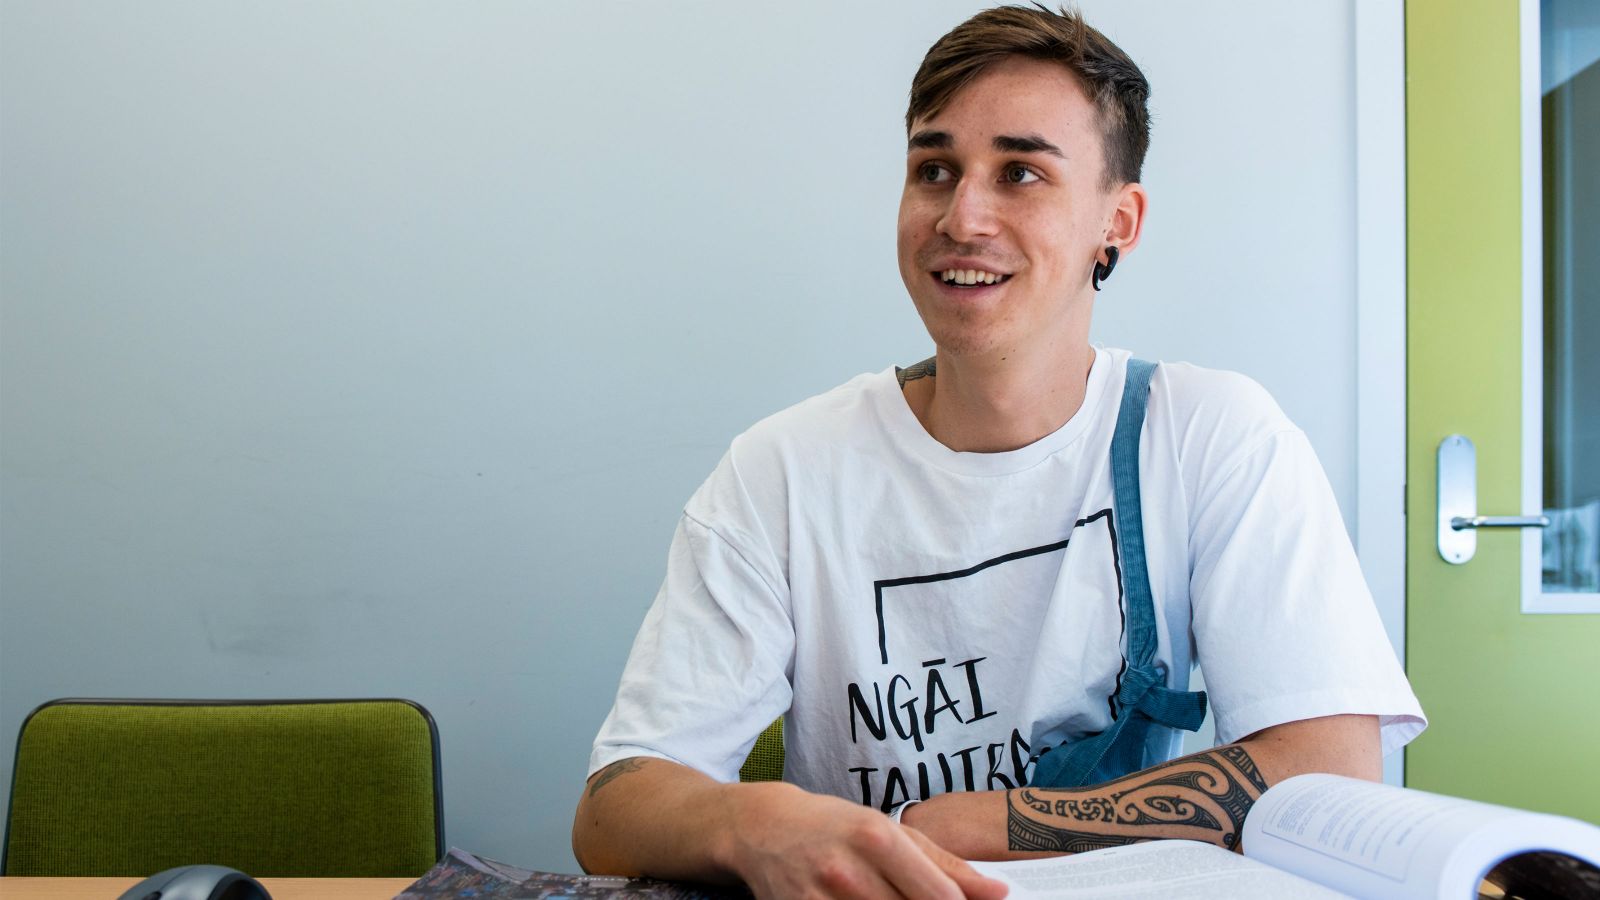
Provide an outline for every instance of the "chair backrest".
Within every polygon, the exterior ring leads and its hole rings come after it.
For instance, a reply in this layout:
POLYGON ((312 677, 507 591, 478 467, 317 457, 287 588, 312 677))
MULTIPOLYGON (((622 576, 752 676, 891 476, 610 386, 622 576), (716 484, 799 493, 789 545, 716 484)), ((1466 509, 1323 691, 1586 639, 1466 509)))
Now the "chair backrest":
POLYGON ((395 877, 420 875, 444 854, 438 731, 426 709, 406 700, 69 700, 49 702, 30 713, 19 734, 0 873, 7 875, 140 876, 183 864, 208 863, 230 866, 259 877, 395 877))
POLYGON ((783 730, 783 720, 780 716, 764 730, 758 737, 741 769, 740 782, 776 781, 783 780, 785 752, 783 730))

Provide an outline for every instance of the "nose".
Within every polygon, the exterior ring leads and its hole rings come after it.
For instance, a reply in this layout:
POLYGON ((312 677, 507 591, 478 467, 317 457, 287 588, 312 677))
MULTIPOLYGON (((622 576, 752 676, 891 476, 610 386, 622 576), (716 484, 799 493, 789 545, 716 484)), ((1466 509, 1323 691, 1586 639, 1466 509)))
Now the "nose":
POLYGON ((997 222, 993 205, 993 199, 985 185, 979 184, 975 180, 963 178, 949 195, 948 203, 937 225, 938 231, 957 243, 964 243, 976 238, 990 236, 996 233, 997 222))

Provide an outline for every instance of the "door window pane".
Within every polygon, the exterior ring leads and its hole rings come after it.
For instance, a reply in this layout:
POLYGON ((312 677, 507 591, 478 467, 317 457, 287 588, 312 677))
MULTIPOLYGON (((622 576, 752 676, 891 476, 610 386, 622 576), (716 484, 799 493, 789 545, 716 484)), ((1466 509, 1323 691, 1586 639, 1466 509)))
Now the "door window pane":
POLYGON ((1543 533, 1542 580, 1544 592, 1600 592, 1600 4, 1587 0, 1542 0, 1541 11, 1544 250, 1544 508, 1552 523, 1543 533))

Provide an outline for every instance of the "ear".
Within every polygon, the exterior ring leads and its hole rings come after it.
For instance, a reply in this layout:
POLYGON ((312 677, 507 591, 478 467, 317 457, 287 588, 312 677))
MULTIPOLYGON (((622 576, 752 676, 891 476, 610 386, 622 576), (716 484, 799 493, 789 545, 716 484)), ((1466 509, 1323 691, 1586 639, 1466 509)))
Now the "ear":
POLYGON ((1104 244, 1119 246, 1121 255, 1125 256, 1138 246, 1148 205, 1148 194, 1140 183, 1130 182, 1123 185, 1117 190, 1116 203, 1106 228, 1104 244))

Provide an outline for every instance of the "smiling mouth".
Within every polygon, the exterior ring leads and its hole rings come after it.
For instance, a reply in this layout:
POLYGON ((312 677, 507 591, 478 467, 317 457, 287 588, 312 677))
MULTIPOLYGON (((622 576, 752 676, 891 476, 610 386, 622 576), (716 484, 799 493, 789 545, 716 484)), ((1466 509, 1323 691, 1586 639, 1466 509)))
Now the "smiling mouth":
POLYGON ((1008 280, 1011 276, 982 270, 968 269, 949 269, 942 272, 937 271, 930 273, 947 285, 959 287, 975 287, 999 284, 1008 280))

